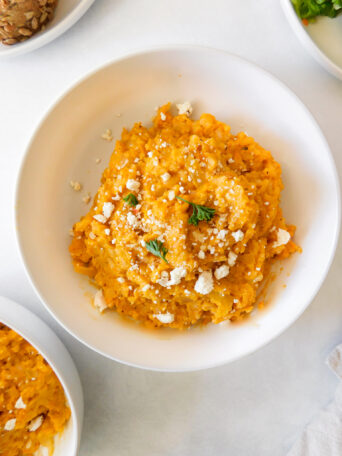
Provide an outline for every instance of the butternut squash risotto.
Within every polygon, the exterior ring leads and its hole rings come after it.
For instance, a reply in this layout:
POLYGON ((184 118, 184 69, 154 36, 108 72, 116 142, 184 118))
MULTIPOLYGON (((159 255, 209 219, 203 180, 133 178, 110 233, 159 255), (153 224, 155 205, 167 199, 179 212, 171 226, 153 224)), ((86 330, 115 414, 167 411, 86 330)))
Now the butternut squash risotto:
POLYGON ((44 359, 28 342, 15 332, 4 325, 0 323, 0 455, 7 456, 35 456, 38 449, 46 448, 46 454, 52 455, 53 451, 53 437, 62 431, 70 416, 70 410, 66 403, 64 391, 54 372, 44 359))
POLYGON ((209 114, 202 114, 199 120, 190 120, 192 109, 189 103, 178 105, 179 115, 172 116, 170 103, 159 109, 150 129, 137 122, 130 131, 124 129, 121 138, 116 144, 108 167, 103 174, 101 184, 90 210, 73 228, 73 239, 69 248, 76 271, 89 276, 99 289, 93 301, 99 310, 116 309, 119 313, 152 327, 161 326, 183 329, 195 324, 217 323, 227 320, 235 321, 248 315, 255 306, 257 292, 261 282, 268 273, 272 259, 287 257, 300 248, 291 240, 296 227, 286 224, 279 206, 282 187, 281 168, 270 153, 243 132, 233 135, 229 126, 209 114))

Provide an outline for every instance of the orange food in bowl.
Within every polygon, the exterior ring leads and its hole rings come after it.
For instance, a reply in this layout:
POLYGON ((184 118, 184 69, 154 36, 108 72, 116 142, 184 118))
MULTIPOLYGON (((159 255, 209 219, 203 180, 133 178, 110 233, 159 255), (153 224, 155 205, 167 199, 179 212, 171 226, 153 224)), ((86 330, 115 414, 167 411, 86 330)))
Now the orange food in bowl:
POLYGON ((43 447, 47 448, 47 454, 51 455, 53 451, 53 441, 55 436, 62 432, 70 416, 70 410, 67 403, 63 388, 54 372, 42 356, 24 339, 14 331, 0 323, 0 455, 9 456, 34 456, 37 450, 43 447))
POLYGON ((253 311, 260 283, 267 274, 273 259, 286 257, 299 249, 291 239, 296 228, 286 224, 279 205, 282 187, 281 168, 270 153, 243 132, 233 135, 228 125, 218 121, 211 114, 203 114, 198 121, 190 119, 191 109, 189 105, 179 106, 180 115, 172 116, 170 103, 159 109, 150 129, 137 122, 130 131, 123 130, 121 139, 117 142, 108 167, 103 174, 101 184, 90 211, 73 227, 73 238, 70 249, 75 270, 92 278, 99 289, 94 302, 100 310, 115 309, 120 313, 148 326, 166 326, 183 329, 195 324, 241 319, 253 311))

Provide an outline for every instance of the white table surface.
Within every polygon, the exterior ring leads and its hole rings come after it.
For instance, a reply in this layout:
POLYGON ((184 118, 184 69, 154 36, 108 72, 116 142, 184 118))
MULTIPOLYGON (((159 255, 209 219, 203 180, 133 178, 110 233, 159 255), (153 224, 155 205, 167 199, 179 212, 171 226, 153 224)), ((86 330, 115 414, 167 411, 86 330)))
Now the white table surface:
POLYGON ((137 456, 141 455, 204 456, 271 456, 284 455, 307 422, 332 398, 337 381, 324 365, 325 358, 334 345, 342 341, 342 247, 339 248, 329 275, 315 300, 300 319, 274 342, 250 356, 232 364, 206 371, 180 374, 167 374, 144 371, 124 366, 97 355, 76 341, 60 327, 45 310, 29 284, 16 249, 13 221, 13 195, 19 165, 27 143, 35 128, 51 103, 85 73, 129 51, 154 45, 176 43, 196 43, 228 50, 260 65, 285 82, 307 105, 318 121, 332 149, 340 175, 342 171, 341 129, 342 109, 342 83, 328 74, 312 60, 292 33, 277 0, 97 0, 85 16, 70 30, 57 40, 36 52, 0 63, 0 209, 0 294, 22 303, 44 319, 62 339, 70 351, 80 372, 85 394, 85 419, 80 456, 137 456))

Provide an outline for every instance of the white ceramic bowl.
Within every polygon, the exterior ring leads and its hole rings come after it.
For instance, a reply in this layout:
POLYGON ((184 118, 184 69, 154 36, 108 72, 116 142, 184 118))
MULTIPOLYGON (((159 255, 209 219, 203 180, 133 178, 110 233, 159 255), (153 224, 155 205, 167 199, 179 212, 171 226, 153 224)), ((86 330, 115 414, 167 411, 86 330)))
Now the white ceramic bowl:
POLYGON ((333 19, 326 17, 318 17, 315 22, 305 26, 298 17, 292 5, 291 0, 281 0, 283 9, 291 27, 303 45, 316 61, 337 78, 342 79, 342 14, 333 19))
POLYGON ((334 254, 339 228, 339 186, 335 167, 327 144, 314 119, 296 96, 274 77, 252 64, 222 51, 190 46, 154 50, 132 55, 112 63, 88 76, 67 92, 47 113, 28 147, 19 178, 16 198, 18 239, 23 260, 34 287, 47 308, 68 331, 89 347, 110 358, 132 365, 152 369, 176 371, 206 368, 234 360, 254 351, 274 338, 298 318, 316 294, 328 270, 334 254), (131 126, 134 121, 150 122, 156 106, 169 101, 178 103, 189 99, 194 107, 194 119, 204 112, 209 112, 231 125, 233 133, 244 129, 272 153, 282 166, 285 186, 281 203, 288 222, 297 225, 296 241, 303 247, 303 253, 294 255, 282 265, 284 269, 269 288, 268 295, 272 302, 267 311, 257 312, 254 317, 239 325, 211 325, 182 332, 166 330, 150 331, 126 323, 112 311, 101 315, 91 306, 89 296, 95 293, 88 280, 73 271, 68 251, 70 227, 88 210, 82 199, 84 192, 73 192, 68 181, 77 180, 93 195, 99 185, 101 173, 106 166, 114 146, 99 137, 109 127, 117 139, 124 125, 131 126), (100 166, 95 164, 97 157, 102 159, 100 166))
POLYGON ((40 319, 31 312, 22 306, 4 297, 0 297, 0 322, 14 330, 35 347, 50 365, 59 379, 64 389, 71 411, 71 417, 63 433, 55 438, 55 450, 53 456, 77 456, 81 434, 83 415, 83 395, 80 380, 74 363, 65 347, 51 329, 40 319))
POLYGON ((91 6, 94 2, 94 0, 59 0, 53 20, 47 24, 46 28, 25 41, 11 46, 7 46, 0 44, 0 58, 11 57, 30 52, 50 42, 62 34, 77 22, 91 6))

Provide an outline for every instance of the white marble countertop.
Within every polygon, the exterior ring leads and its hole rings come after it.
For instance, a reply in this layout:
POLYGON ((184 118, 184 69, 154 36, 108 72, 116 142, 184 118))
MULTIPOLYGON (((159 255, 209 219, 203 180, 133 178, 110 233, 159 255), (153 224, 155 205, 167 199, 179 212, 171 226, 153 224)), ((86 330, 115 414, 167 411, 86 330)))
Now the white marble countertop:
POLYGON ((35 127, 54 100, 84 74, 110 60, 137 48, 174 43, 196 43, 228 50, 260 65, 285 82, 307 105, 318 121, 332 149, 340 174, 342 173, 341 132, 342 106, 342 83, 325 72, 304 50, 287 23, 278 0, 97 0, 85 16, 70 30, 57 40, 36 52, 0 63, 0 130, 1 134, 0 167, 0 294, 11 298, 28 307, 45 320, 62 339, 70 351, 80 372, 85 394, 85 419, 80 456, 137 456, 141 455, 200 456, 214 455, 249 456, 267 456, 284 455, 305 425, 319 409, 331 400, 337 382, 324 364, 325 358, 334 345, 342 341, 342 250, 340 246, 327 279, 313 303, 296 323, 274 342, 250 356, 232 364, 199 373, 168 374, 144 371, 124 366, 97 355, 76 341, 61 328, 45 310, 28 282, 16 249, 13 221, 13 194, 19 165, 27 143, 35 127))

